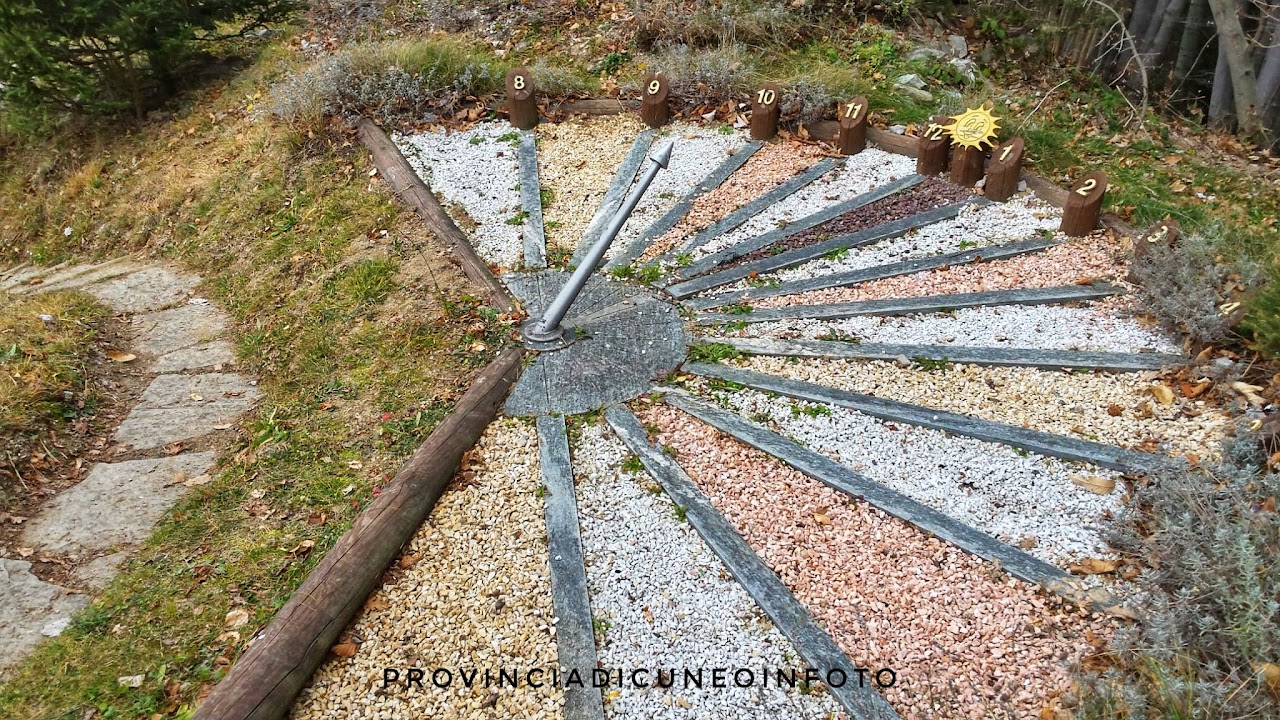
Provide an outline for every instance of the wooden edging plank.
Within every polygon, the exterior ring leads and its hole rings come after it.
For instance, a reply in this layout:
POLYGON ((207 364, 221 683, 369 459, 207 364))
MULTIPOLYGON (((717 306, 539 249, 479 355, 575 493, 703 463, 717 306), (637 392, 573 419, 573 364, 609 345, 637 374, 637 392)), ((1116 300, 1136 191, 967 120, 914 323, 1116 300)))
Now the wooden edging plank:
POLYGON ((1168 457, 982 419, 962 414, 840 390, 802 381, 793 380, 719 364, 695 363, 684 366, 683 372, 735 382, 759 391, 776 393, 791 398, 850 409, 879 419, 910 424, 1015 447, 1040 454, 1067 460, 1084 462, 1120 471, 1147 471, 1173 464, 1174 460, 1168 457))
POLYGON ((695 343, 711 344, 723 342, 748 355, 780 356, 831 359, 890 360, 900 358, 921 358, 965 364, 1004 367, 1030 367, 1054 370, 1070 368, 1120 372, 1150 371, 1184 364, 1189 360, 1183 356, 1168 354, 1055 350, 1031 348, 904 344, 880 344, 823 340, 779 340, 756 338, 722 338, 705 336, 695 338, 695 343))
POLYGON ((747 262, 670 286, 666 291, 678 299, 751 277, 788 268, 818 259, 829 252, 853 248, 899 237, 913 230, 956 217, 966 207, 975 203, 985 202, 980 197, 943 206, 885 223, 857 232, 836 237, 816 244, 747 262))
POLYGON ((772 189, 699 232, 682 245, 660 257, 659 263, 673 263, 680 253, 691 251, 706 244, 711 240, 735 229, 772 206, 825 175, 834 168, 843 166, 845 160, 834 158, 825 158, 806 170, 788 179, 772 189))
POLYGON ((651 128, 640 132, 617 169, 614 177, 596 213, 584 232, 582 240, 571 258, 571 265, 575 267, 579 264, 621 206, 634 181, 656 135, 656 130, 651 128))
POLYGON ((449 246, 468 278, 485 290, 489 305, 499 312, 512 312, 516 307, 516 302, 477 253, 466 236, 442 207, 427 185, 417 174, 385 132, 366 117, 358 123, 358 134, 370 152, 379 174, 388 185, 427 225, 434 234, 449 246))
MULTIPOLYGON (((683 268, 679 268, 672 274, 677 278, 691 278, 702 274, 722 265, 733 262, 752 252, 819 225, 852 211, 910 188, 924 181, 922 176, 913 174, 872 189, 865 193, 814 212, 784 226, 747 239, 705 256, 683 268)), ((671 288, 679 287, 685 283, 676 283, 671 288)))
MULTIPOLYGON (((536 418, 542 483, 545 489, 545 515, 548 538, 548 550, 556 627, 558 663, 563 671, 576 670, 582 678, 588 678, 597 666, 597 656, 580 534, 573 474, 564 417, 543 415, 536 418)), ((564 692, 564 720, 604 720, 601 690, 586 683, 567 686, 564 692)))
POLYGON ((546 267, 546 247, 540 182, 538 173, 536 135, 531 130, 521 130, 518 151, 520 195, 524 215, 522 228, 523 244, 523 266, 529 269, 540 269, 546 267))
POLYGON ((674 227, 689 212, 697 198, 718 187, 744 164, 764 143, 756 141, 749 141, 727 158, 681 198, 677 203, 647 228, 621 252, 608 262, 606 267, 611 269, 631 263, 647 249, 653 240, 661 236, 674 227))
POLYGON ((631 411, 619 406, 606 408, 605 416, 613 430, 640 460, 651 476, 658 481, 676 504, 683 507, 689 522, 742 586, 788 638, 805 661, 825 675, 828 670, 836 668, 844 671, 851 680, 840 687, 828 686, 829 691, 854 718, 891 720, 899 717, 889 704, 874 690, 853 680, 855 665, 818 624, 773 571, 752 549, 685 472, 664 452, 651 446, 645 430, 631 411))
POLYGON ((1091 590, 1061 569, 860 474, 829 458, 748 421, 733 413, 693 398, 681 392, 669 391, 664 396, 664 401, 738 440, 766 453, 802 473, 852 497, 858 498, 967 552, 994 563, 1015 577, 1041 586, 1078 604, 1125 617, 1133 617, 1133 611, 1120 605, 1110 594, 1100 589, 1091 590))
POLYGON ((939 312, 963 308, 1017 304, 1022 305, 1055 304, 1095 300, 1121 293, 1121 289, 1106 283, 1099 283, 1092 285, 1073 285, 1052 287, 935 295, 816 305, 803 305, 755 310, 742 314, 714 313, 700 313, 697 318, 698 325, 711 325, 732 321, 755 323, 797 319, 833 320, 872 315, 883 316, 939 312))
POLYGON ((324 556, 282 608, 199 707, 193 717, 197 720, 275 720, 286 716, 295 697, 327 655, 330 648, 378 584, 383 572, 420 527, 459 467, 463 454, 473 447, 492 420, 518 376, 525 352, 522 348, 508 348, 482 370, 447 418, 432 432, 411 459, 356 518, 352 526, 324 556))
POLYGON ((784 282, 772 287, 753 288, 702 298, 689 298, 684 305, 700 310, 745 301, 855 285, 860 283, 962 264, 994 261, 1043 250, 1062 244, 1062 240, 1053 237, 1047 238, 1037 235, 1019 241, 927 257, 904 260, 855 270, 784 282))

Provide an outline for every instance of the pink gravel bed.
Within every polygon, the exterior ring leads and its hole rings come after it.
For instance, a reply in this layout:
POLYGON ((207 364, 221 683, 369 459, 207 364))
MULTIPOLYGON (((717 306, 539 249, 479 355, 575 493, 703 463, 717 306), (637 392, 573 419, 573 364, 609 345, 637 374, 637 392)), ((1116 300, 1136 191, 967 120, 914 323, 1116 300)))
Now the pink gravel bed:
POLYGON ((1089 278, 1113 280, 1123 277, 1126 271, 1122 259, 1122 252, 1116 244, 1103 237, 1088 237, 1070 241, 1043 251, 986 263, 972 263, 864 283, 850 287, 829 289, 763 299, 755 307, 766 308, 915 297, 931 295, 1049 287, 1072 284, 1089 278))
POLYGON ((806 477, 761 452, 732 440, 676 409, 660 404, 639 407, 641 420, 659 427, 659 442, 673 449, 682 467, 859 667, 894 669, 898 683, 882 693, 904 718, 1036 718, 1045 707, 1055 708, 1070 689, 1072 666, 1104 645, 1114 626, 1107 619, 1075 608, 1029 584, 999 575, 993 566, 876 509, 806 477))
POLYGON ((755 152, 747 162, 718 187, 697 199, 685 217, 672 229, 655 240, 642 256, 641 261, 651 260, 668 251, 678 243, 721 219, 821 160, 825 156, 820 146, 780 142, 765 145, 755 152))

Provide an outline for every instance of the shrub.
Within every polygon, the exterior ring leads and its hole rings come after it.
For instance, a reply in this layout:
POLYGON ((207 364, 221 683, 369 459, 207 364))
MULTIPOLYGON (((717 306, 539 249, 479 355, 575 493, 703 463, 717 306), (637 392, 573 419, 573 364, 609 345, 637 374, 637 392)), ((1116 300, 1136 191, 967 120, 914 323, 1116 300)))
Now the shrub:
POLYGON ((1246 259, 1231 261, 1222 256, 1216 227, 1205 231, 1184 236, 1171 246, 1164 243, 1149 243, 1132 264, 1132 274, 1142 285, 1142 290, 1150 306, 1163 321, 1201 343, 1217 343, 1229 338, 1232 329, 1228 320, 1230 315, 1221 309, 1231 298, 1251 292, 1261 285, 1263 278, 1258 264, 1246 259))
POLYGON ((248 32, 287 18, 299 5, 298 0, 207 0, 197 3, 171 2, 167 0, 134 0, 126 4, 111 0, 9 0, 0 4, 0 95, 6 105, 32 108, 51 105, 82 111, 116 111, 128 108, 140 111, 155 98, 174 94, 180 77, 210 42, 245 36, 248 32))
POLYGON ((1263 469, 1265 455, 1253 432, 1240 428, 1218 464, 1198 471, 1184 466, 1162 472, 1137 488, 1112 543, 1142 558, 1149 570, 1138 580, 1147 597, 1147 611, 1141 623, 1117 633, 1110 658, 1113 667, 1083 683, 1081 718, 1237 718, 1270 716, 1275 707, 1257 670, 1264 663, 1277 663, 1280 656, 1280 601, 1280 520, 1275 503, 1280 494, 1280 477, 1263 469))
MULTIPOLYGON (((676 45, 640 58, 645 72, 662 71, 667 75, 672 95, 681 101, 693 105, 705 102, 716 102, 750 92, 759 79, 757 59, 743 46, 737 45, 711 49, 696 49, 688 45, 676 45)), ((624 89, 636 93, 640 90, 638 78, 632 83, 624 84, 624 89)))
POLYGON ((1250 336, 1255 349, 1272 357, 1280 357, 1280 266, 1272 266, 1268 284, 1251 299, 1242 327, 1250 336))

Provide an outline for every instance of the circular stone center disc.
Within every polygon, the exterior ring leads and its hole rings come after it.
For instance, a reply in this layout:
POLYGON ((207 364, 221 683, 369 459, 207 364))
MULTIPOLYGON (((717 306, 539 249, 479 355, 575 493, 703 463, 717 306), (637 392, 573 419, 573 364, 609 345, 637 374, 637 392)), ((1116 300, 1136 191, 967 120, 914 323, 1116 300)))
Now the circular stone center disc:
MULTIPOLYGON (((504 412, 512 417, 554 414, 570 415, 591 411, 607 405, 631 399, 649 390, 657 378, 677 368, 684 359, 690 337, 676 308, 647 289, 598 275, 591 276, 561 325, 576 332, 574 341, 560 348, 541 351, 523 372, 505 405, 504 412)), ((531 317, 539 318, 570 276, 568 272, 549 270, 535 273, 506 275, 503 279, 513 294, 520 299, 531 317)))

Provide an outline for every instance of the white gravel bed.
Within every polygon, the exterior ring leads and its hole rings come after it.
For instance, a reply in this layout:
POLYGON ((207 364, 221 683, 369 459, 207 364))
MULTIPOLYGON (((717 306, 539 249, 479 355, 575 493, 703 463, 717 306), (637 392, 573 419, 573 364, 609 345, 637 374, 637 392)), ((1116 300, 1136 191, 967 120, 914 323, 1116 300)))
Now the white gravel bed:
POLYGON ((795 320, 749 324, 745 329, 728 333, 737 336, 782 339, 826 339, 853 336, 870 343, 935 344, 965 346, 1018 347, 1047 349, 1179 353, 1179 345, 1158 328, 1146 328, 1133 318, 1109 316, 1095 307, 1058 305, 1012 306, 965 308, 953 312, 884 317, 866 316, 833 321, 795 320))
POLYGON ((1073 484, 1072 476, 1104 477, 1118 481, 1119 474, 1099 468, 1017 451, 1009 447, 904 424, 885 422, 851 410, 810 404, 748 390, 717 393, 733 410, 918 501, 1025 550, 1043 560, 1063 566, 1084 557, 1104 557, 1110 552, 1104 539, 1104 512, 1117 513, 1121 507, 1119 492, 1101 496, 1073 484))
POLYGON ((562 694, 553 687, 486 689, 482 681, 485 670, 555 668, 557 659, 542 499, 538 498, 539 475, 537 437, 530 424, 501 417, 486 430, 471 462, 445 493, 396 563, 385 584, 374 593, 348 629, 345 637, 359 644, 352 658, 330 656, 296 700, 291 716, 295 720, 365 718, 418 720, 425 717, 482 719, 509 717, 554 719, 561 717, 562 694), (452 689, 437 689, 431 682, 432 673, 441 667, 455 674, 452 689), (420 668, 427 674, 422 689, 403 685, 409 668, 420 668), (398 669, 402 683, 383 689, 384 668, 398 669), (461 688, 459 670, 481 674, 472 689, 461 688))
POLYGON ((505 269, 515 268, 521 261, 523 254, 521 197, 518 188, 518 156, 515 142, 497 140, 516 131, 506 122, 480 123, 467 130, 444 133, 424 133, 412 135, 395 135, 394 140, 418 174, 442 200, 456 223, 466 232, 478 254, 487 262, 505 269), (459 218, 458 207, 466 214, 459 218))
MULTIPOLYGON (((688 123, 678 123, 667 127, 655 139, 651 149, 656 150, 664 142, 675 141, 669 167, 659 172, 607 253, 609 258, 628 247, 633 240, 670 209, 709 173, 716 168, 736 150, 741 148, 746 138, 741 132, 723 133, 717 128, 705 127, 688 123)), ((643 175, 648 165, 647 159, 641 166, 636 180, 643 175)), ((637 185, 633 183, 627 193, 634 191, 637 185)))
POLYGON ((693 252, 693 260, 717 252, 734 244, 776 229, 783 223, 798 220, 820 210, 914 173, 914 159, 869 147, 856 155, 849 157, 844 167, 836 170, 813 182, 732 231, 714 239, 693 252))
POLYGON ((826 692, 804 695, 800 691, 773 687, 684 688, 683 669, 709 668, 753 669, 758 676, 763 668, 796 668, 804 666, 789 641, 778 631, 691 527, 676 518, 674 505, 647 474, 627 471, 620 466, 631 454, 600 422, 584 426, 573 452, 583 544, 592 609, 597 622, 600 665, 605 668, 648 668, 655 677, 659 669, 674 670, 677 683, 669 689, 623 687, 607 691, 606 715, 622 718, 828 718, 840 708, 826 692))
POLYGON ((736 364, 760 372, 816 383, 829 387, 891 399, 1076 438, 1142 450, 1194 455, 1199 459, 1217 458, 1229 418, 1203 401, 1176 398, 1169 406, 1163 405, 1152 394, 1156 373, 1101 373, 971 365, 956 365, 944 370, 905 369, 892 362, 753 357, 736 364))

